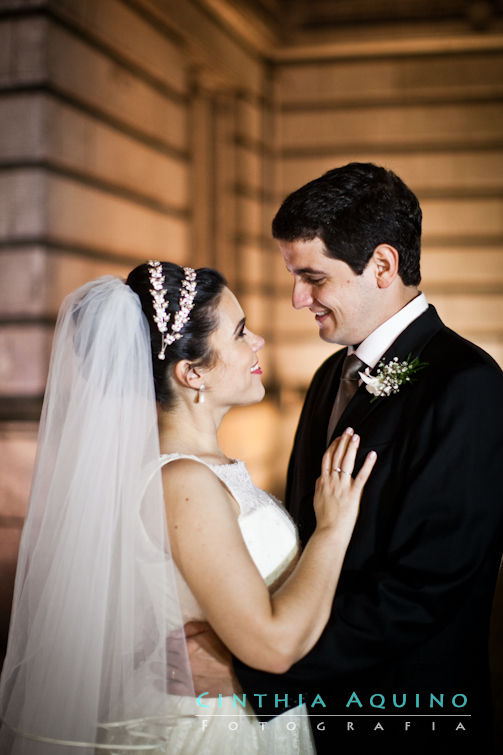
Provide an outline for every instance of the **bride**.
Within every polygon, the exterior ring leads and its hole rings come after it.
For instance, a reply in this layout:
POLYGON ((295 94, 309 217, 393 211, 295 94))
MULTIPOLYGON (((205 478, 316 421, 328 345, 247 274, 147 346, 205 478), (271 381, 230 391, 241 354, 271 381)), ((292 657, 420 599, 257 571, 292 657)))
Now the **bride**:
POLYGON ((247 328, 243 310, 219 273, 208 268, 195 269, 153 260, 132 270, 125 283, 109 275, 84 285, 64 300, 56 327, 28 514, 20 548, 8 648, 0 685, 0 752, 15 755, 39 755, 114 752, 223 755, 227 753, 314 753, 306 709, 302 705, 261 726, 237 684, 216 697, 194 694, 183 625, 192 620, 207 620, 222 641, 222 653, 229 651, 251 666, 281 674, 314 646, 327 620, 345 554, 356 520, 363 487, 375 463, 375 453, 369 454, 357 475, 352 476, 359 439, 349 428, 325 453, 314 499, 318 527, 301 554, 293 522, 278 501, 254 486, 243 463, 226 457, 217 440, 218 427, 230 407, 258 403, 264 396, 258 353, 265 341, 247 328), (162 412, 162 443, 159 447, 158 414, 162 412))

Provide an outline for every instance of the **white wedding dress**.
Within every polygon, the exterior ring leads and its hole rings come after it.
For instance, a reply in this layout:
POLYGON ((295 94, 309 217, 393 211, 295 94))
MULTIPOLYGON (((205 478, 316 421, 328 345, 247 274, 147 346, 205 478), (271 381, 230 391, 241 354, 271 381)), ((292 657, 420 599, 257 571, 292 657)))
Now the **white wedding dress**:
MULTIPOLYGON (((234 697, 209 698, 205 696, 199 700, 205 707, 192 698, 179 698, 179 709, 182 714, 197 715, 172 729, 166 751, 170 755, 284 755, 314 755, 315 749, 306 707, 302 705, 281 714, 268 723, 260 725, 249 702, 242 707, 242 694, 234 697)), ((194 456, 177 454, 161 456, 161 465, 182 458, 194 459, 211 469, 230 492, 241 508, 238 520, 242 535, 250 554, 268 586, 273 585, 294 563, 299 553, 299 544, 295 525, 279 501, 254 485, 244 463, 240 461, 222 465, 211 465, 194 456)), ((184 622, 205 619, 202 611, 181 574, 176 572, 177 584, 184 622)))

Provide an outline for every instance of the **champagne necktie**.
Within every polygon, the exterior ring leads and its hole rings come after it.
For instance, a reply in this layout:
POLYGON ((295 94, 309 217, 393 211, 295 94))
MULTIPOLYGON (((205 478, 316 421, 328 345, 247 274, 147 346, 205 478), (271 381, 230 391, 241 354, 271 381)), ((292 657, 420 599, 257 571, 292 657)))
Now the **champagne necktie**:
POLYGON ((329 421, 327 436, 327 443, 329 443, 338 421, 342 415, 349 402, 359 387, 359 372, 364 370, 368 366, 358 358, 355 353, 346 356, 343 364, 339 387, 329 421))

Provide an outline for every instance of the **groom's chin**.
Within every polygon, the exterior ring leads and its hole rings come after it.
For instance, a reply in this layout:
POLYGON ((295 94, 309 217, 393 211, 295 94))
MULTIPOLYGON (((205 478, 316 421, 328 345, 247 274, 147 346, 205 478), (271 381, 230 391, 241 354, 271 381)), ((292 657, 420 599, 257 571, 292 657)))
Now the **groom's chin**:
POLYGON ((327 330, 326 332, 322 327, 319 332, 320 339, 326 342, 335 344, 344 345, 339 337, 338 339, 335 334, 327 330))

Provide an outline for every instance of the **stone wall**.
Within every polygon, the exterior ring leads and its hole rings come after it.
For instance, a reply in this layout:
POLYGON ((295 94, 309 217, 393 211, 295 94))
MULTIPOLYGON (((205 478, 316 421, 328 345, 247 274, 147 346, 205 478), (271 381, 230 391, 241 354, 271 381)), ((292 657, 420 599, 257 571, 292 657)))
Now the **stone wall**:
MULTIPOLYGON (((84 282, 104 274, 126 275, 133 266, 152 257, 221 268, 246 305, 254 328, 268 331, 265 300, 272 295, 267 283, 266 204, 271 201, 271 109, 269 68, 256 52, 244 50, 239 42, 190 0, 172 4, 110 0, 0 0, 0 352, 0 602, 4 608, 0 622, 0 644, 4 645, 17 548, 29 491, 39 417, 55 320, 63 296, 84 282)), ((230 447, 238 423, 240 437, 260 438, 275 409, 267 402, 254 414, 238 415, 223 432, 230 447)), ((268 444, 253 439, 248 448, 253 469, 264 486, 270 482, 266 478, 268 444)))

